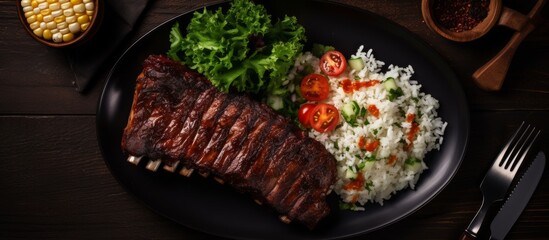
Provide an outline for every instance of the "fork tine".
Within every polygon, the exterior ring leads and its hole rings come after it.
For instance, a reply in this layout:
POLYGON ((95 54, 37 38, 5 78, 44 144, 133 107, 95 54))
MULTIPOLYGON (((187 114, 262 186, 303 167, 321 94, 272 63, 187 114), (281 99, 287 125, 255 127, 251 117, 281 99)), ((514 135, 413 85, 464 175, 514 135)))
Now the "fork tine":
MULTIPOLYGON (((503 159, 500 164, 500 168, 502 165, 504 169, 508 169, 511 164, 519 153, 521 149, 522 148, 523 148, 525 143, 529 137, 533 129, 530 128, 530 125, 527 125, 525 129, 522 129, 523 124, 522 123, 520 128, 519 126, 519 130, 521 130, 521 133, 516 135, 520 135, 520 136, 517 140, 513 142, 512 146, 513 146, 511 150, 506 152, 506 158, 503 159), (522 141, 522 146, 521 144, 522 141)), ((518 131, 517 129, 517 133, 519 133, 518 131)))
MULTIPOLYGON (((530 141, 528 145, 524 151, 523 151, 522 155, 518 161, 513 163, 510 170, 512 172, 516 169, 520 168, 521 165, 527 154, 539 135, 541 131, 533 128, 531 133, 529 134, 528 138, 523 144, 524 147, 524 143, 525 145, 527 141, 530 141), (535 133, 536 134, 532 137, 530 136, 535 133)), ((519 155, 515 156, 518 157, 518 156, 519 155)))
POLYGON ((496 165, 500 167, 502 166, 506 159, 505 156, 510 154, 506 154, 509 153, 513 152, 512 151, 508 151, 509 147, 513 144, 513 149, 517 145, 512 143, 515 142, 515 141, 517 137, 523 130, 524 122, 522 122, 518 129, 517 129, 513 135, 502 149, 498 155, 496 161, 494 161, 494 165, 496 165))

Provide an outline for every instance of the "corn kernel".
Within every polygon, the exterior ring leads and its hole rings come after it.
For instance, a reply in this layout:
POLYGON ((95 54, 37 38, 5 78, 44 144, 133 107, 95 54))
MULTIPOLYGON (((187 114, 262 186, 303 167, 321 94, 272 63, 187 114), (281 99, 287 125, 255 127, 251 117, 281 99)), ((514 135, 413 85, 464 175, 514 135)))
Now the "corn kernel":
POLYGON ((25 12, 24 16, 26 17, 24 18, 27 18, 34 15, 34 12, 30 11, 31 12, 25 12))
POLYGON ((43 17, 43 21, 47 23, 53 21, 53 17, 51 15, 47 15, 43 17))
POLYGON ((74 10, 70 8, 68 9, 63 10, 63 14, 66 16, 70 16, 74 15, 74 10))
POLYGON ((52 36, 52 40, 57 43, 59 43, 63 41, 63 34, 59 33, 54 33, 52 36))
POLYGON ((56 17, 55 16, 54 21, 59 24, 60 23, 65 22, 65 16, 61 15, 61 16, 56 17))
POLYGON ((40 13, 41 14, 44 16, 46 15, 50 15, 51 14, 51 10, 49 8, 47 9, 41 10, 40 13))
POLYGON ((61 23, 57 23, 57 29, 58 29, 60 30, 68 27, 68 24, 65 22, 59 22, 61 23))
POLYGON ((43 29, 39 28, 35 28, 37 29, 33 30, 33 32, 36 36, 41 37, 42 37, 43 31, 43 29))
POLYGON ((82 3, 82 0, 70 0, 70 2, 74 5, 76 5, 82 3))
POLYGON ((40 13, 41 9, 39 8, 35 8, 34 7, 33 12, 36 14, 40 13))
POLYGON ((58 3, 53 3, 49 5, 50 10, 56 10, 60 9, 60 4, 58 3))
POLYGON ((23 7, 23 12, 28 13, 26 12, 31 12, 32 14, 33 10, 33 7, 31 6, 25 6, 27 7, 23 7))
POLYGON ((62 36, 64 42, 68 42, 73 40, 74 38, 74 34, 72 33, 66 33, 68 34, 64 34, 63 37, 62 36))
POLYGON ((51 30, 47 29, 46 28, 43 32, 43 33, 42 37, 46 40, 50 40, 52 39, 52 35, 51 30))
POLYGON ((83 4, 84 3, 92 2, 94 0, 83 0, 83 4))
POLYGON ((46 24, 46 28, 51 30, 56 29, 57 29, 57 25, 55 21, 51 21, 47 23, 46 24))
POLYGON ((36 15, 32 15, 34 16, 29 16, 31 17, 27 18, 27 22, 30 24, 36 22, 36 15))
POLYGON ((52 30, 57 28, 57 26, 56 22, 52 21, 47 23, 46 24, 46 28, 52 30))
POLYGON ((59 29, 55 28, 54 29, 50 29, 51 33, 54 34, 59 32, 59 29))
POLYGON ((57 17, 62 15, 63 13, 61 9, 56 10, 52 11, 51 15, 53 16, 51 17, 57 17))
POLYGON ((72 6, 70 2, 66 2, 61 4, 61 9, 66 10, 64 9, 68 9, 72 6))
POLYGON ((62 28, 64 29, 60 29, 59 31, 61 34, 65 34, 70 33, 70 30, 67 28, 62 28))
POLYGON ((73 7, 74 12, 77 12, 82 13, 86 11, 85 5, 82 3, 75 5, 73 7))
POLYGON ((47 1, 45 0, 36 0, 39 4, 47 1))
POLYGON ((38 15, 34 15, 36 16, 36 20, 40 22, 44 21, 43 20, 43 15, 41 14, 36 14, 38 15))
POLYGON ((47 0, 47 2, 50 4, 55 3, 58 1, 56 0, 47 0))
POLYGON ((69 25, 69 31, 72 33, 76 33, 80 32, 81 28, 80 29, 80 24, 75 22, 70 24, 69 25))
POLYGON ((30 30, 36 30, 34 29, 39 28, 39 24, 40 26, 39 22, 34 22, 32 23, 28 26, 32 29, 30 30))
POLYGON ((47 29, 47 23, 43 22, 40 22, 40 25, 39 25, 41 29, 47 29))
POLYGON ((74 16, 69 16, 65 18, 65 21, 69 24, 76 22, 76 17, 74 16))
POLYGON ((89 23, 83 23, 83 25, 82 23, 80 27, 82 30, 83 31, 87 30, 88 26, 89 28, 89 23))
POLYGON ((24 9, 24 7, 31 6, 31 1, 29 0, 21 0, 21 5, 24 9))
POLYGON ((48 8, 48 3, 47 2, 43 2, 39 4, 38 7, 41 11, 42 10, 48 8))
POLYGON ((90 3, 85 3, 85 9, 88 10, 94 10, 95 5, 94 4, 93 2, 88 2, 90 3))
POLYGON ((81 15, 83 16, 79 16, 77 19, 77 22, 80 24, 88 23, 89 21, 89 17, 86 15, 81 15))
POLYGON ((32 2, 31 0, 31 4, 32 8, 34 8, 38 7, 38 2, 33 0, 32 2))
POLYGON ((59 0, 59 3, 62 3, 60 4, 68 2, 70 0, 59 0))
POLYGON ((90 10, 86 10, 86 14, 90 16, 93 16, 94 12, 95 11, 90 10))

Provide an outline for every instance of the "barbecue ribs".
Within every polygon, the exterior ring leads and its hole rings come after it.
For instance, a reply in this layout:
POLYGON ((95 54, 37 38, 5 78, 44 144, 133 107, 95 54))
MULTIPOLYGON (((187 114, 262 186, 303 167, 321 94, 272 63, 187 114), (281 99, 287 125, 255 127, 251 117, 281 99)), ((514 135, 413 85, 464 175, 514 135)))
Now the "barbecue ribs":
POLYGON ((211 174, 219 181, 230 185, 239 191, 249 193, 256 201, 274 208, 280 215, 280 219, 287 223, 295 219, 312 230, 318 222, 328 214, 330 210, 325 198, 335 181, 336 167, 336 160, 320 143, 310 138, 301 130, 293 125, 290 120, 277 114, 270 108, 243 95, 220 92, 203 76, 163 56, 149 56, 144 63, 144 69, 138 77, 131 111, 122 139, 122 149, 132 159, 144 157, 154 160, 159 159, 166 165, 175 168, 179 163, 182 168, 182 174, 189 175, 195 169, 204 176, 211 174))

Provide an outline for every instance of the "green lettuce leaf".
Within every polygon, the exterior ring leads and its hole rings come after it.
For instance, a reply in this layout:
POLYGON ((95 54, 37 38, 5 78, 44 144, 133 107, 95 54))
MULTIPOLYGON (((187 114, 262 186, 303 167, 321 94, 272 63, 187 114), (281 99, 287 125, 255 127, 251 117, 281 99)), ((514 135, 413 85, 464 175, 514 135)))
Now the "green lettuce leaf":
POLYGON ((205 75, 221 91, 231 91, 246 92, 262 96, 274 95, 284 96, 289 93, 283 84, 286 79, 287 73, 294 63, 296 57, 301 53, 305 39, 305 30, 297 21, 295 17, 286 16, 272 24, 271 17, 262 5, 255 4, 249 0, 236 0, 231 3, 231 7, 224 13, 220 7, 215 11, 205 9, 201 11, 196 11, 187 27, 187 34, 183 37, 177 23, 172 28, 170 35, 170 49, 167 54, 172 59, 184 62, 188 66, 205 75))

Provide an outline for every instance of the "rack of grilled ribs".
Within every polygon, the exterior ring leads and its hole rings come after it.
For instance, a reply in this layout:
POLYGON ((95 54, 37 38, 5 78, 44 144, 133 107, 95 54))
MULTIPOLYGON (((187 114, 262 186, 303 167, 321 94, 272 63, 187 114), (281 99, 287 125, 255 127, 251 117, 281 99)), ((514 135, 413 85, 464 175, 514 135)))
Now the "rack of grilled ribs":
POLYGON ((128 161, 136 163, 143 157, 149 158, 154 170, 161 162, 166 170, 175 171, 179 164, 182 175, 189 176, 195 169, 203 176, 212 175, 221 183, 227 183, 239 191, 249 193, 258 203, 270 206, 278 212, 282 221, 288 223, 293 220, 297 220, 311 229, 330 212, 326 197, 335 181, 336 167, 336 160, 320 143, 310 138, 286 118, 279 115, 266 105, 243 95, 220 92, 203 76, 179 63, 162 56, 149 56, 145 61, 142 73, 138 76, 130 115, 122 139, 122 149, 129 156, 128 161))

